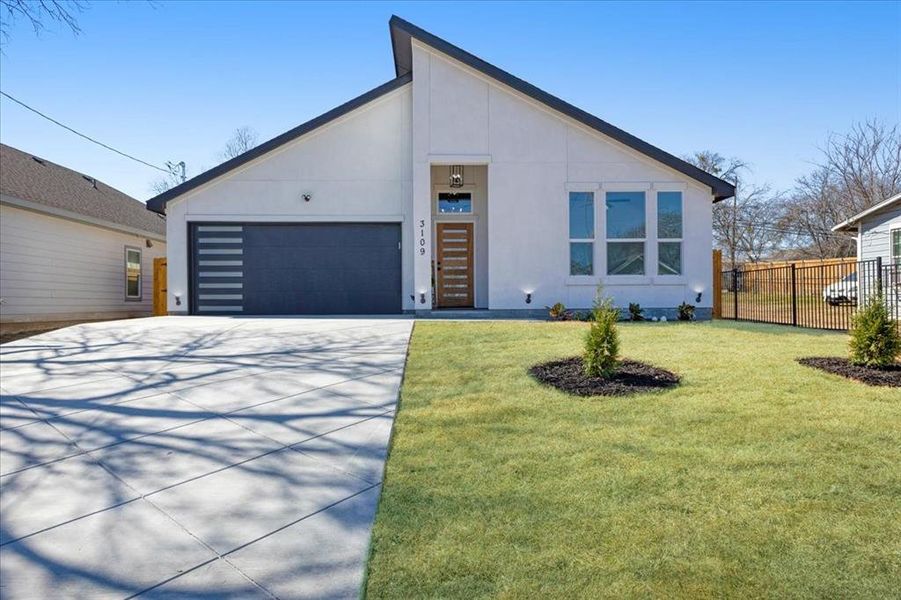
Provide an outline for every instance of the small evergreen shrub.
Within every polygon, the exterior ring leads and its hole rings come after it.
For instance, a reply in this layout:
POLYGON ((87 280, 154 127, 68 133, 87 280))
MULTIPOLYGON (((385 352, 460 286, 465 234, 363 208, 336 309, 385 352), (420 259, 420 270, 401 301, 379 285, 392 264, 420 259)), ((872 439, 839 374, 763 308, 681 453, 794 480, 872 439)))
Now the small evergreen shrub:
POLYGON ((629 303, 628 309, 631 321, 644 321, 643 310, 638 303, 629 303))
POLYGON ((870 367, 886 367, 892 365, 901 352, 901 335, 898 330, 897 325, 891 318, 880 293, 870 298, 863 308, 852 317, 849 346, 851 362, 856 365, 870 367))
POLYGON ((603 297, 599 288, 594 304, 591 324, 585 340, 585 351, 583 357, 583 364, 587 377, 610 377, 615 372, 618 365, 619 341, 616 325, 619 318, 619 310, 613 307, 611 299, 603 297))
POLYGON ((677 307, 678 315, 678 319, 682 321, 690 321, 694 319, 695 306, 684 302, 677 307))

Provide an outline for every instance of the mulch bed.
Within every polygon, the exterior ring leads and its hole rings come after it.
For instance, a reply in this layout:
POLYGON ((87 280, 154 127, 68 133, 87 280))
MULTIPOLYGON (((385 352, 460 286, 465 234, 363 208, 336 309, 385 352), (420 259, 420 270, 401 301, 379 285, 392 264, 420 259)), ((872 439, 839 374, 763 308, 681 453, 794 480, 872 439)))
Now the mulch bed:
POLYGON ((616 373, 609 378, 589 377, 585 375, 581 356, 553 361, 533 366, 528 372, 539 381, 565 392, 580 396, 618 396, 655 391, 676 386, 680 380, 679 376, 668 371, 640 362, 628 360, 621 361, 616 373))
POLYGON ((849 359, 840 357, 810 357, 798 359, 800 364, 858 381, 867 385, 876 386, 901 387, 901 365, 897 364, 889 367, 879 368, 860 366, 852 364, 849 359))

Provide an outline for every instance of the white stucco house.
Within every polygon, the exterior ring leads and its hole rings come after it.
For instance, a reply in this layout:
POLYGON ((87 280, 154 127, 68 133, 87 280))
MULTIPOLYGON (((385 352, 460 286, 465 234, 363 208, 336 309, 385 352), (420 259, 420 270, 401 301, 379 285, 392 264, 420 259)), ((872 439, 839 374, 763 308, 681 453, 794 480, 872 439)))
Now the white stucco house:
POLYGON ((166 254, 164 218, 147 211, 143 203, 94 178, 0 143, 0 332, 30 331, 80 321, 150 316, 152 304, 152 259, 166 254))
POLYGON ((396 78, 148 201, 148 208, 167 216, 169 311, 176 314, 254 314, 439 313, 446 310, 484 309, 498 315, 544 314, 544 306, 560 301, 572 308, 589 308, 599 282, 621 307, 637 301, 651 314, 672 314, 681 302, 695 304, 699 317, 709 316, 712 303, 712 204, 733 195, 733 186, 395 16, 389 24, 396 78))

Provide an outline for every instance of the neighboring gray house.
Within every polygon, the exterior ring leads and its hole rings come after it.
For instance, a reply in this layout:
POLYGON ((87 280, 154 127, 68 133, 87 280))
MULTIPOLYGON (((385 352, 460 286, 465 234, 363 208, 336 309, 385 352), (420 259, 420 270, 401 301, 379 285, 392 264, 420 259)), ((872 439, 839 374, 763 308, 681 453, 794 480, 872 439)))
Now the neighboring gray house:
POLYGON ((857 233, 857 260, 863 261, 881 258, 883 265, 896 264, 901 264, 901 194, 897 194, 835 226, 832 231, 841 232, 857 233))
POLYGON ((42 328, 53 323, 146 316, 151 315, 153 258, 165 255, 165 221, 161 216, 147 211, 143 203, 90 177, 0 143, 0 331, 7 332, 42 328))

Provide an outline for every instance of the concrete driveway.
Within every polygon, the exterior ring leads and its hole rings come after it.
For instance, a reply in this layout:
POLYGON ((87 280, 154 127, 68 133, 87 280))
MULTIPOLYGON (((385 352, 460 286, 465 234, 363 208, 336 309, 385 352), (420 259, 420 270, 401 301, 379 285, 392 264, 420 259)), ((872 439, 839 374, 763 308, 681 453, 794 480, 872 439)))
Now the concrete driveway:
POLYGON ((7 598, 167 598, 351 598, 359 594, 412 321, 399 319, 344 319, 167 317, 80 325, 0 346, 0 596, 7 598))

